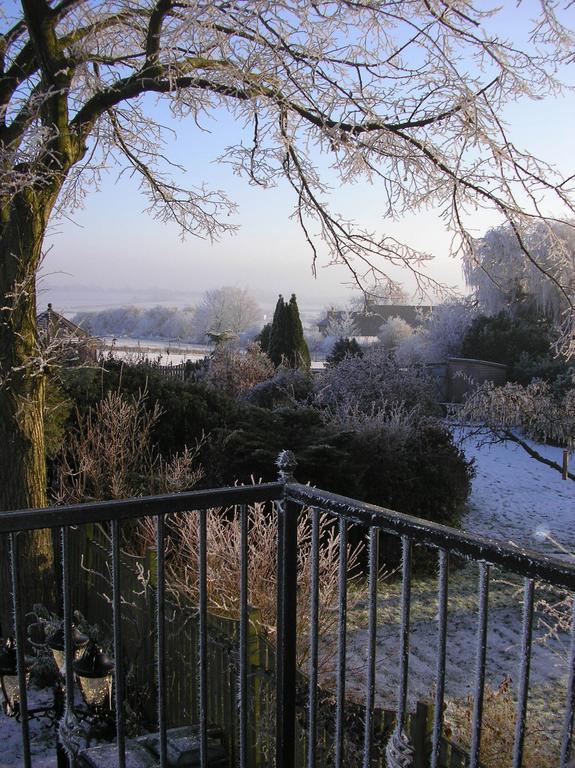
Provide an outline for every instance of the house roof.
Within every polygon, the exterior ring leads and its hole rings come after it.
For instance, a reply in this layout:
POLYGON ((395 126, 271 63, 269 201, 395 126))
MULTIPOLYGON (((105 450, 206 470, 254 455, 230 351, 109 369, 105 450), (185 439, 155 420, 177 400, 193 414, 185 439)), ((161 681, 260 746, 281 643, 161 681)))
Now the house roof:
POLYGON ((55 336, 61 334, 72 336, 72 335, 79 339, 83 339, 87 340, 93 338, 89 333, 76 324, 64 317, 64 316, 53 310, 51 303, 48 303, 47 310, 37 315, 37 328, 48 336, 55 336))

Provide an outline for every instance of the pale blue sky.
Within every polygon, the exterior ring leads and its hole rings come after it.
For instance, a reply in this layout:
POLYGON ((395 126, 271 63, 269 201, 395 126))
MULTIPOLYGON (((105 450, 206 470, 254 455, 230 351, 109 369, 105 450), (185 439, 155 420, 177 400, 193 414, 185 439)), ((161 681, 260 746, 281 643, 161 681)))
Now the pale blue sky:
MULTIPOLYGON (((228 167, 212 162, 234 140, 235 127, 229 115, 223 113, 210 125, 211 133, 201 133, 189 123, 171 123, 178 135, 171 148, 173 158, 186 166, 186 180, 194 186, 205 181, 212 187, 225 189, 240 207, 234 221, 242 227, 237 235, 227 236, 214 245, 191 237, 182 243, 176 225, 160 223, 142 213, 147 201, 137 190, 137 183, 126 175, 117 181, 116 169, 105 176, 100 190, 87 196, 84 210, 74 212, 69 219, 55 222, 47 242, 43 284, 72 288, 79 284, 99 286, 105 288, 162 289, 189 293, 191 304, 203 290, 226 284, 252 288, 261 300, 273 301, 277 293, 297 292, 302 301, 320 305, 343 300, 349 278, 345 268, 318 263, 318 277, 314 280, 311 273, 311 254, 297 225, 288 219, 293 207, 293 196, 287 188, 267 190, 251 187, 228 167)), ((375 187, 357 185, 339 190, 333 197, 334 208, 369 228, 405 237, 411 246, 429 251, 436 257, 428 269, 437 280, 463 288, 460 264, 449 257, 450 238, 437 212, 432 211, 396 224, 382 220, 381 192, 375 187)), ((516 144, 557 165, 566 174, 574 172, 572 138, 575 121, 575 99, 570 95, 562 98, 512 104, 505 115, 516 144)), ((526 26, 527 14, 508 2, 504 22, 526 26)), ((472 220, 477 236, 499 220, 482 212, 472 220)), ((166 120, 167 110, 161 106, 159 113, 166 120)), ((393 275, 402 282, 405 277, 397 271, 393 275)), ((413 284, 405 278, 407 288, 413 284)))

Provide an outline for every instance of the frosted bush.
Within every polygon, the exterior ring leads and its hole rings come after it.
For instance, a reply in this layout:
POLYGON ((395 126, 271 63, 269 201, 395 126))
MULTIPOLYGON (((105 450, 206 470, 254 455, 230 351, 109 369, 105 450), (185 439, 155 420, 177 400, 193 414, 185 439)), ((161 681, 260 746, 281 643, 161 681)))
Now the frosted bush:
POLYGON ((365 413, 372 413, 386 408, 393 403, 404 403, 408 409, 418 405, 423 413, 433 413, 435 409, 432 378, 421 366, 400 367, 392 355, 379 345, 367 349, 363 357, 347 357, 335 366, 325 370, 315 385, 314 403, 321 408, 328 408, 332 414, 340 413, 344 414, 355 408, 365 413))
POLYGON ((272 377, 275 369, 271 360, 261 349, 259 343, 250 343, 244 352, 231 345, 219 345, 210 358, 205 378, 204 380, 212 386, 222 390, 234 397, 262 382, 272 377))
POLYGON ((413 332, 413 327, 409 325, 406 321, 399 317, 394 316, 387 319, 381 326, 378 333, 380 341, 384 348, 388 350, 394 350, 404 340, 412 336, 413 332))
POLYGON ((465 336, 472 322, 477 316, 477 311, 468 300, 456 300, 435 306, 425 326, 419 329, 415 334, 401 340, 396 350, 396 357, 399 363, 403 365, 418 363, 432 363, 443 362, 449 357, 458 356, 465 336))

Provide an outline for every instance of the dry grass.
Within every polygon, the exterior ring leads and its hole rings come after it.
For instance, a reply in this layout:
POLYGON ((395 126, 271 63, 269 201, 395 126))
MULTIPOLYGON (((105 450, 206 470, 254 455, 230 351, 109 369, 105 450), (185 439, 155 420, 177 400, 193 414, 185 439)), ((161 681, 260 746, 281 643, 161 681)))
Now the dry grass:
POLYGON ((161 456, 153 445, 152 432, 163 412, 158 403, 148 408, 146 392, 140 392, 138 396, 127 398, 119 392, 110 392, 83 417, 78 416, 78 429, 69 435, 66 447, 59 458, 57 503, 66 504, 96 500, 117 499, 149 494, 179 491, 194 487, 204 474, 197 464, 199 444, 167 459, 161 456))
MULTIPOLYGON (((496 690, 485 685, 480 757, 481 765, 485 768, 511 768, 515 735, 516 717, 516 703, 510 689, 510 678, 505 678, 496 690)), ((528 726, 525 737, 524 747, 523 768, 555 768, 558 763, 557 743, 545 729, 536 727, 528 719, 528 726)), ((472 728, 473 697, 469 696, 464 699, 448 700, 445 715, 446 736, 466 749, 470 748, 472 728)))
MULTIPOLYGON (((241 542, 240 517, 238 507, 225 510, 217 509, 207 511, 207 586, 208 608, 212 613, 238 619, 240 612, 240 576, 241 542)), ((254 626, 274 641, 276 627, 277 553, 277 514, 262 504, 255 504, 248 509, 248 601, 254 626)), ((185 599, 187 603, 198 604, 198 557, 199 515, 195 512, 170 515, 167 519, 166 567, 168 588, 175 600, 185 599)), ((339 548, 339 536, 335 518, 320 514, 319 589, 319 635, 327 643, 337 624, 339 548)), ((298 663, 302 668, 308 659, 312 565, 311 538, 311 518, 308 510, 303 510, 298 523, 298 565, 297 612, 298 663)), ((139 529, 141 548, 155 545, 155 522, 146 518, 139 529)), ((353 575, 357 565, 360 549, 348 547, 348 572, 353 575)), ((330 666, 329 654, 323 665, 330 666)))

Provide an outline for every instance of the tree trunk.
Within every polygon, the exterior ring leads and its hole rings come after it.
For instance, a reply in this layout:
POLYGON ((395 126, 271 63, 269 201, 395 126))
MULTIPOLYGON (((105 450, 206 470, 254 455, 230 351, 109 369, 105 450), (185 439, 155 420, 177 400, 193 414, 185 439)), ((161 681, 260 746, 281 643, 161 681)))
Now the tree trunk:
MULTIPOLYGON (((39 195, 28 190, 19 194, 2 208, 0 247, 0 289, 2 297, 0 312, 0 511, 13 509, 42 507, 47 505, 43 417, 45 381, 36 328, 35 274, 39 262, 50 201, 45 192, 42 205, 39 195)), ((54 582, 52 545, 50 530, 39 530, 20 534, 20 560, 18 568, 25 610, 29 610, 36 601, 54 609, 54 582)), ((0 585, 0 621, 3 634, 13 631, 11 609, 5 598, 11 591, 7 536, 1 547, 0 585)))

